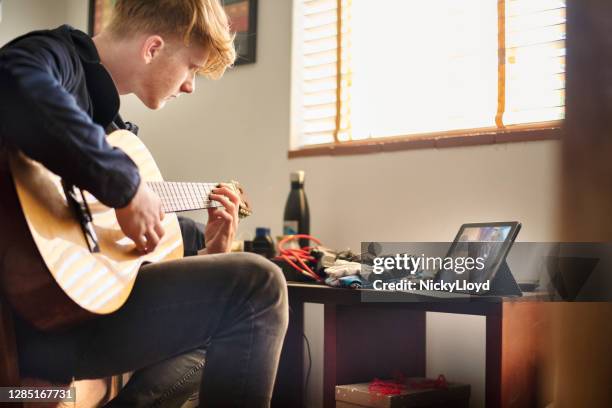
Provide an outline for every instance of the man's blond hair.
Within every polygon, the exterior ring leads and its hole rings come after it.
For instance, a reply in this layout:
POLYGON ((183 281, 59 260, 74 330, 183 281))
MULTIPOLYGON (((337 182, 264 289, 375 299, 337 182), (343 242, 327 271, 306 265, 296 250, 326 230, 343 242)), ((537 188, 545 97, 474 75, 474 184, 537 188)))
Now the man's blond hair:
POLYGON ((108 28, 113 35, 119 38, 138 32, 163 35, 177 36, 183 40, 186 45, 197 43, 204 45, 209 50, 209 56, 206 64, 199 73, 215 80, 222 76, 226 69, 234 63, 236 56, 233 42, 234 36, 230 31, 227 15, 218 0, 117 0, 108 28))

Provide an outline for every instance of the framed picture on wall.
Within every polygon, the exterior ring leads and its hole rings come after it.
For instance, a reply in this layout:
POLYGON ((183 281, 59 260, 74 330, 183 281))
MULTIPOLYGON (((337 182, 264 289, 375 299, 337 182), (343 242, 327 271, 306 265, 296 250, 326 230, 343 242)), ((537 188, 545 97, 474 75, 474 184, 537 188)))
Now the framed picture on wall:
POLYGON ((224 0, 223 4, 230 21, 231 30, 236 33, 235 44, 238 56, 236 61, 236 65, 240 65, 252 63, 256 62, 256 35, 257 13, 257 0, 224 0))
MULTIPOLYGON (((256 34, 257 12, 257 0, 223 0, 223 4, 230 21, 231 30, 236 33, 235 44, 238 56, 236 61, 236 65, 248 64, 256 62, 256 34)), ((117 0, 90 0, 89 27, 89 32, 92 36, 98 34, 106 25, 110 20, 114 5, 117 0)))
POLYGON ((89 34, 93 36, 99 33, 108 23, 112 14, 112 11, 116 0, 90 0, 89 7, 89 34))

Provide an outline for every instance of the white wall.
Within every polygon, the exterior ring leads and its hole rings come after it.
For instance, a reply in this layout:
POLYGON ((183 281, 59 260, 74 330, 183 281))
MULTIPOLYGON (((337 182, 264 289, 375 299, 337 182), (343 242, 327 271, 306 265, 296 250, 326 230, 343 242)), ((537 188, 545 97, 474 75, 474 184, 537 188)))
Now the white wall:
POLYGON ((76 28, 86 32, 89 30, 88 24, 89 20, 88 16, 89 10, 89 0, 64 0, 66 4, 65 13, 66 20, 65 22, 76 28))
MULTIPOLYGON (((439 149, 428 149, 355 156, 287 159, 290 127, 291 0, 259 0, 257 63, 232 69, 219 81, 197 80, 196 95, 185 96, 158 112, 147 111, 134 97, 123 97, 123 117, 140 125, 142 137, 151 149, 167 179, 200 181, 239 180, 246 186, 255 209, 255 215, 241 224, 241 234, 248 238, 257 226, 271 226, 274 234, 280 233, 284 204, 289 188, 289 171, 306 169, 306 189, 311 209, 311 232, 330 247, 358 249, 361 240, 402 241, 450 241, 460 225, 466 222, 505 220, 520 220, 524 225, 519 237, 523 241, 555 240, 558 188, 559 142, 550 141, 439 149)), ((472 407, 483 406, 482 353, 484 349, 483 322, 470 317, 438 314, 427 317, 428 350, 435 350, 436 357, 428 356, 429 374, 450 373, 449 380, 473 382, 472 407), (453 355, 455 345, 445 335, 449 330, 466 345, 461 360, 444 357, 453 355)), ((87 9, 85 0, 4 0, 4 20, 0 25, 0 43, 29 29, 59 25, 62 19, 82 29, 86 28, 87 9)), ((312 350, 321 350, 322 334, 312 328, 312 350)), ((309 392, 312 407, 321 403, 309 392)), ((314 371, 311 383, 320 384, 314 371)))
POLYGON ((17 36, 38 29, 53 28, 62 24, 66 21, 66 0, 2 0, 2 20, 0 23, 0 46, 17 36))
POLYGON ((484 316, 468 315, 459 316, 446 313, 428 312, 426 320, 426 377, 435 379, 442 373, 447 380, 464 383, 471 385, 470 394, 470 408, 485 407, 485 377, 486 349, 484 340, 486 335, 486 321, 484 316))

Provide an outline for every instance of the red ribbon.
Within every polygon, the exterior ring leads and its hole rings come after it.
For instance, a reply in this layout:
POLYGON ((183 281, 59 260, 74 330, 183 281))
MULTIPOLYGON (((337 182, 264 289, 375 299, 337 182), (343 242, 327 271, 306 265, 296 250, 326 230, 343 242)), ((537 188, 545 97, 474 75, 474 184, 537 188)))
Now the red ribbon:
POLYGON ((411 389, 448 389, 448 383, 444 375, 440 374, 437 379, 410 380, 407 385, 404 375, 400 373, 394 380, 381 380, 377 378, 373 379, 368 386, 368 391, 374 397, 378 397, 382 395, 397 395, 401 394, 402 390, 411 389))
POLYGON ((381 380, 376 378, 368 385, 368 390, 370 394, 381 395, 400 395, 401 391, 407 388, 406 383, 399 383, 394 380, 381 380))

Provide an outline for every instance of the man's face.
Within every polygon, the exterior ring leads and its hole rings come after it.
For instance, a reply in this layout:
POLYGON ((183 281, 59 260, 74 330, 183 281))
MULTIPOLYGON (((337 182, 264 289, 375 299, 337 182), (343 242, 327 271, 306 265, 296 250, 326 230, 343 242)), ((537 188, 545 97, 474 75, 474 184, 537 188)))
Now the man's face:
POLYGON ((192 44, 188 47, 178 40, 174 42, 166 42, 164 46, 145 68, 139 81, 140 85, 135 93, 144 104, 151 109, 161 109, 167 101, 177 97, 182 93, 192 93, 195 89, 195 76, 198 70, 204 66, 208 57, 208 53, 205 47, 192 44))

